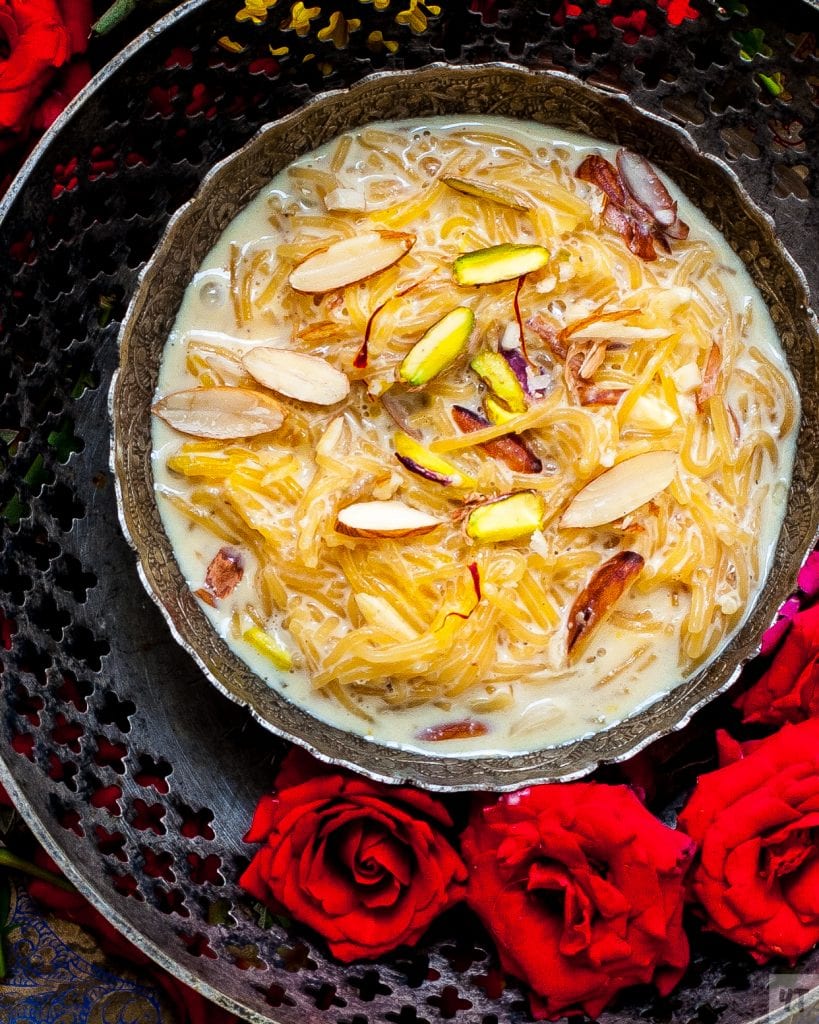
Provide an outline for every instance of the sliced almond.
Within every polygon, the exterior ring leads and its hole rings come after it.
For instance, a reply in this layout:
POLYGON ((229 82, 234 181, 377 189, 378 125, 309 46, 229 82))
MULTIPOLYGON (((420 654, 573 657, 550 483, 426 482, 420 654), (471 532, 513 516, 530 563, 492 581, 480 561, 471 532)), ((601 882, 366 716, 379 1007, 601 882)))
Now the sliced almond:
POLYGON ((599 526, 616 520, 640 507, 665 489, 673 481, 677 467, 677 452, 662 450, 643 453, 629 458, 607 470, 584 487, 574 498, 564 513, 560 525, 569 528, 589 528, 599 526))
MULTIPOLYGON (((590 337, 601 337, 603 329, 596 326, 600 324, 605 324, 607 330, 611 324, 628 319, 641 314, 641 309, 626 309, 604 312, 598 311, 566 326, 560 333, 560 341, 564 343, 569 339, 578 336, 582 337, 590 327, 596 332, 590 337)), ((538 313, 529 322, 533 329, 538 330, 538 324, 534 321, 543 320, 538 313)))
POLYGON ((280 404, 272 397, 247 388, 229 387, 212 387, 178 391, 165 396, 154 404, 151 411, 181 433, 201 438, 229 440, 253 436, 277 430, 284 420, 284 412, 280 404))
POLYGON ((298 292, 319 294, 331 291, 365 279, 386 269, 406 255, 415 243, 415 235, 389 231, 372 231, 338 241, 311 254, 291 272, 289 279, 291 287, 298 292))
POLYGON ((645 327, 623 323, 603 323, 597 321, 572 333, 572 340, 597 339, 615 340, 626 342, 641 340, 660 340, 666 338, 673 332, 666 328, 645 327))
POLYGON ((353 594, 364 621, 369 625, 383 630, 400 640, 415 640, 418 634, 412 627, 385 598, 368 594, 363 592, 353 594))
POLYGON ((287 349, 256 347, 247 353, 242 360, 243 368, 259 383, 285 396, 299 401, 320 405, 332 405, 344 399, 349 393, 350 383, 346 375, 323 358, 287 349))
POLYGON ((616 603, 630 587, 644 566, 643 556, 631 551, 623 551, 616 554, 596 569, 586 586, 577 597, 569 614, 567 642, 568 655, 576 657, 585 646, 591 634, 611 613, 616 603))
POLYGON ((531 204, 526 202, 526 198, 514 191, 498 185, 452 177, 442 177, 443 183, 453 190, 465 195, 493 202, 520 212, 531 212, 531 204))
POLYGON ((339 511, 335 528, 337 532, 353 537, 392 538, 423 535, 430 532, 441 525, 441 520, 398 500, 359 502, 339 511))

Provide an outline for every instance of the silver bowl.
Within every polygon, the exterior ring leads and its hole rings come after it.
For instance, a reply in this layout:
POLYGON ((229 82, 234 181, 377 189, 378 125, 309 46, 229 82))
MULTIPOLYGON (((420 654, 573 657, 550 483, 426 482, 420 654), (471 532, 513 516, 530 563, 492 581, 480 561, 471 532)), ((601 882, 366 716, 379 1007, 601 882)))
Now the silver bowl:
POLYGON ((111 388, 110 405, 113 422, 112 459, 121 525, 137 554, 140 578, 166 617, 172 633, 219 691, 244 706, 270 731, 305 747, 320 758, 389 782, 411 782, 436 791, 511 790, 523 785, 582 777, 600 764, 624 760, 660 736, 683 726, 694 713, 734 683, 744 663, 758 651, 759 639, 792 587, 802 561, 815 542, 819 525, 819 372, 817 320, 807 305, 805 279, 776 238, 773 222, 754 205, 731 170, 715 158, 702 154, 684 130, 635 108, 626 98, 605 93, 556 71, 529 71, 513 65, 489 64, 469 67, 431 65, 421 70, 375 74, 347 90, 322 94, 296 112, 264 128, 249 144, 211 170, 196 197, 176 214, 142 276, 121 330, 121 363, 111 388), (218 636, 185 583, 162 525, 155 498, 151 458, 151 411, 162 353, 188 284, 208 252, 237 213, 288 163, 348 130, 378 120, 464 113, 489 114, 532 120, 638 150, 665 171, 722 233, 740 255, 769 308, 800 390, 803 408, 794 472, 785 519, 771 572, 746 621, 715 660, 648 707, 591 736, 523 754, 449 755, 398 749, 327 724, 289 701, 258 678, 218 636))

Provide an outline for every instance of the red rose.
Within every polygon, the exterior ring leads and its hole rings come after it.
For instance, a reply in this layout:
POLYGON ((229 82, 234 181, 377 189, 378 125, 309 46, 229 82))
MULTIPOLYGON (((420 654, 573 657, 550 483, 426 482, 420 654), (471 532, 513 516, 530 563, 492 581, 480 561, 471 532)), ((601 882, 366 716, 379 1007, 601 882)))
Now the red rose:
POLYGON ((774 656, 770 666, 757 682, 734 703, 742 711, 744 723, 780 724, 798 722, 810 717, 819 715, 819 603, 792 616, 783 644, 774 656))
POLYGON ((525 981, 533 990, 530 1000, 534 1017, 554 1019, 580 1010, 596 1018, 619 990, 634 984, 653 982, 664 995, 679 981, 688 963, 688 943, 681 924, 684 899, 683 877, 694 852, 694 844, 653 817, 628 787, 588 783, 538 786, 501 797, 495 802, 476 806, 461 843, 470 871, 467 902, 476 910, 498 945, 502 968, 525 981))
POLYGON ((343 961, 377 957, 399 945, 415 943, 438 914, 462 898, 466 873, 463 863, 440 829, 453 825, 441 802, 413 788, 383 786, 322 765, 296 750, 287 756, 276 781, 276 793, 261 798, 245 841, 264 844, 240 879, 240 884, 262 902, 276 902, 326 938, 332 954, 343 961))
POLYGON ((702 846, 691 884, 692 893, 705 912, 709 928, 748 948, 758 963, 777 955, 793 960, 819 942, 819 737, 819 718, 795 726, 785 725, 779 732, 757 744, 734 745, 733 751, 722 741, 723 756, 741 758, 701 777, 679 820, 679 826, 702 846))
POLYGON ((8 55, 0 61, 0 150, 28 134, 30 130, 44 130, 90 77, 87 65, 73 59, 85 51, 92 20, 91 0, 0 0, 0 42, 4 42, 8 55), (46 93, 58 71, 62 72, 54 83, 53 93, 46 93))

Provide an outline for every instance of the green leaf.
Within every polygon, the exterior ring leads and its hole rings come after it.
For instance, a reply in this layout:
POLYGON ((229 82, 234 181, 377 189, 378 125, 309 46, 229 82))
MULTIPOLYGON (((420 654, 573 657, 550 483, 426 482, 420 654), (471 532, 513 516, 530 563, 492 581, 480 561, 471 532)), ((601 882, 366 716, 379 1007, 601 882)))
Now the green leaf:
POLYGON ((0 512, 0 516, 10 527, 16 527, 20 522, 24 518, 28 515, 29 510, 27 505, 23 503, 18 494, 14 494, 9 500, 0 512))
POLYGON ((104 328, 107 326, 111 319, 116 300, 116 296, 112 295, 100 295, 98 302, 100 312, 98 318, 98 323, 99 327, 104 328))
POLYGON ((772 75, 758 74, 759 78, 767 90, 773 97, 777 98, 785 92, 785 81, 784 76, 781 72, 777 72, 772 75))
POLYGON ((57 431, 52 431, 47 438, 48 444, 56 450, 57 456, 61 463, 66 463, 72 453, 81 451, 83 446, 81 440, 73 433, 73 426, 70 420, 65 419, 57 431))
POLYGON ((30 465, 23 478, 24 482, 32 487, 36 488, 43 484, 49 479, 49 475, 48 471, 45 467, 43 456, 38 454, 30 465))
POLYGON ((80 398, 86 390, 95 388, 98 385, 95 379, 88 371, 81 373, 74 385, 71 392, 71 398, 76 400, 80 398))
POLYGON ((226 925, 234 923, 230 914, 231 904, 229 900, 225 899, 218 899, 210 903, 207 909, 207 920, 210 925, 226 925))
POLYGON ((753 28, 745 31, 735 31, 732 38, 741 45, 740 56, 744 61, 750 61, 757 55, 768 57, 772 55, 773 51, 764 41, 765 35, 764 30, 757 28, 753 28))
POLYGON ((0 878, 0 931, 5 932, 8 927, 8 917, 10 908, 11 894, 11 887, 8 879, 5 875, 0 878))
POLYGON ((5 848, 0 848, 0 867, 4 867, 47 882, 69 893, 76 893, 76 888, 63 877, 40 867, 35 864, 20 857, 5 848))
POLYGON ((137 0, 116 0, 92 26, 92 32, 98 35, 104 35, 111 31, 137 9, 138 4, 137 0))

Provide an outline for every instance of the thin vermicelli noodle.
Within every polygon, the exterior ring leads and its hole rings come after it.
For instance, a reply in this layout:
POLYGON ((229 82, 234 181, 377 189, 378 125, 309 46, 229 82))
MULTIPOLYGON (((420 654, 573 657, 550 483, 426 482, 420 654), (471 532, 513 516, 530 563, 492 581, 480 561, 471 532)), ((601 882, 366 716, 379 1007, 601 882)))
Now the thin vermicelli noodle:
POLYGON ((782 446, 798 422, 798 403, 786 371, 755 337, 755 315, 736 306, 721 251, 702 236, 676 240, 652 262, 638 257, 604 221, 602 191, 574 175, 579 161, 568 146, 540 145, 472 125, 431 131, 368 127, 338 140, 307 166, 303 160, 278 177, 267 198, 268 223, 254 240, 230 243, 225 278, 234 327, 209 330, 207 316, 180 337, 183 382, 164 389, 238 387, 268 393, 243 366, 243 357, 261 343, 320 357, 351 381, 348 397, 326 407, 276 395, 286 415, 277 431, 226 442, 175 435, 163 447, 158 491, 176 516, 204 535, 201 580, 214 549, 225 544, 244 553, 247 578, 226 615, 228 633, 237 643, 251 626, 268 632, 325 699, 370 723, 383 711, 434 706, 441 715, 501 715, 520 708, 512 734, 528 736, 567 715, 548 687, 570 682, 566 642, 568 611, 596 571, 617 552, 635 552, 644 562, 632 590, 616 607, 582 662, 602 700, 628 677, 657 670, 660 639, 676 651, 675 678, 656 682, 658 693, 711 657, 743 618, 766 563, 759 528, 781 472, 782 446), (643 503, 608 523, 568 528, 561 521, 569 503, 589 482, 634 457, 676 452, 673 480, 643 503), (394 265, 345 286, 314 294, 294 290, 288 276, 318 249, 374 231, 411 233, 415 243, 394 265), (465 433, 453 421, 452 406, 466 406, 483 416, 488 390, 468 365, 478 351, 500 352, 521 330, 529 363, 526 407, 465 433), (397 369, 424 332, 458 306, 471 308, 476 325, 464 355, 417 391, 396 384, 397 369), (467 534, 463 521, 475 502, 523 491, 542 495, 546 510, 536 530, 512 540, 482 543, 467 534), (545 246, 551 259, 523 278, 467 288, 453 283, 452 264, 462 253, 505 243, 545 246), (423 536, 361 538, 337 530, 338 515, 356 503, 395 500, 428 514, 444 524, 423 536), (405 431, 473 482, 467 487, 446 486, 415 473, 395 457, 396 425, 380 399, 394 396, 405 431), (521 437, 541 471, 524 473, 492 455, 491 445, 521 437), (448 186, 445 179, 462 179, 515 196, 525 210, 448 186), (720 350, 716 377, 707 380, 713 344, 720 350))

